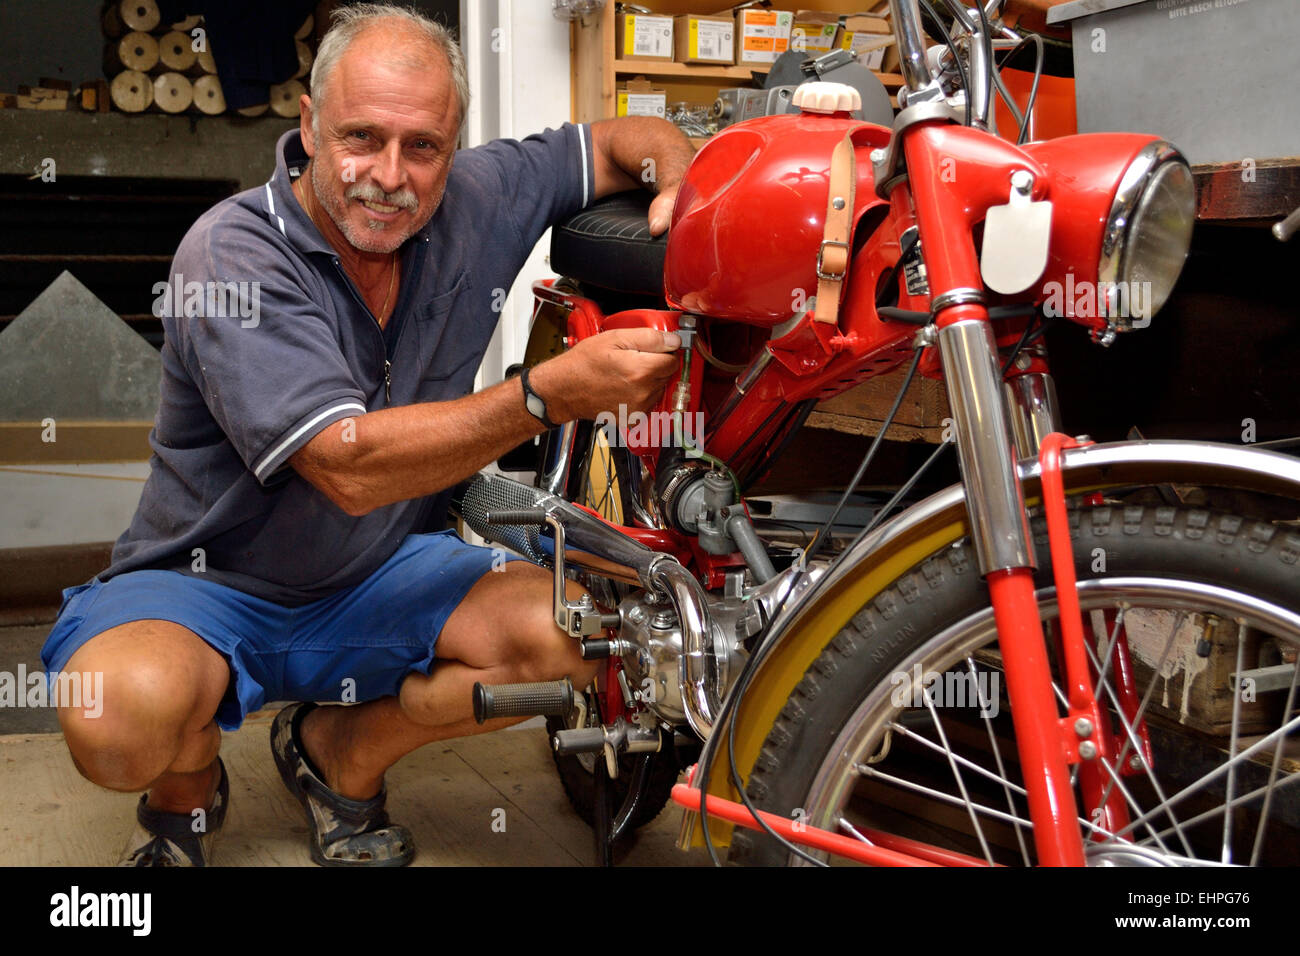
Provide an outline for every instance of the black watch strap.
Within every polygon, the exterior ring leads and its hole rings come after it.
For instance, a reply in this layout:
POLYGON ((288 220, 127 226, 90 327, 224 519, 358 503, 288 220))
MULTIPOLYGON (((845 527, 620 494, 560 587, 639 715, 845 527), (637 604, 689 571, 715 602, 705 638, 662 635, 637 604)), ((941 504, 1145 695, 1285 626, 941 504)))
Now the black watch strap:
POLYGON ((525 367, 521 370, 520 377, 526 410, 541 422, 548 429, 557 427, 555 422, 550 419, 544 399, 533 390, 529 381, 529 368, 525 367))

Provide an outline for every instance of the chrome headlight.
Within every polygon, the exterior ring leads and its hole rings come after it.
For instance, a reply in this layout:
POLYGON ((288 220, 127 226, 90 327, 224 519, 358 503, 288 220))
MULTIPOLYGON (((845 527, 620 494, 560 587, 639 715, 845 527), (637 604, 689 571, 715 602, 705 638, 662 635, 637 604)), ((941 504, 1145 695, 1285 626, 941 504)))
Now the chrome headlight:
POLYGON ((1112 203, 1103 236, 1099 275, 1099 304, 1104 304, 1112 328, 1123 330, 1145 327, 1168 298, 1181 271, 1189 249, 1195 217, 1195 188, 1190 168, 1181 153, 1166 141, 1156 141, 1143 148, 1125 171, 1112 203))

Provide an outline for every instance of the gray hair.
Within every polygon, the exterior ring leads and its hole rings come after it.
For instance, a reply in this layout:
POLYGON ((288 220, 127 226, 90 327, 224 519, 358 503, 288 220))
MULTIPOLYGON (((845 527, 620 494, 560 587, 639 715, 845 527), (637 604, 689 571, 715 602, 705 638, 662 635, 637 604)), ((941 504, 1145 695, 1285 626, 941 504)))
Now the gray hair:
POLYGON ((338 7, 332 14, 330 28, 320 42, 310 75, 310 90, 313 132, 318 131, 319 106, 323 101, 323 90, 330 75, 350 43, 368 27, 386 19, 403 20, 444 54, 448 62, 460 109, 460 127, 464 125, 468 112, 470 97, 464 55, 454 35, 444 26, 414 9, 387 3, 358 3, 338 7))

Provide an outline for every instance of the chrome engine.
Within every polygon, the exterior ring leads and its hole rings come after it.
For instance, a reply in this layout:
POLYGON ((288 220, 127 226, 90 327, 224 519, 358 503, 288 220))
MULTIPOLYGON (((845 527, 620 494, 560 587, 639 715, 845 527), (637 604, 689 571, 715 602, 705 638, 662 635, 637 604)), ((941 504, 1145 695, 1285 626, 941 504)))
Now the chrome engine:
MULTIPOLYGON (((556 495, 498 475, 479 474, 453 497, 453 508, 478 535, 515 549, 555 573, 554 605, 556 624, 578 640, 615 627, 618 635, 608 649, 622 658, 630 702, 660 723, 673 727, 689 726, 699 737, 707 740, 724 699, 738 677, 748 655, 745 642, 762 631, 787 599, 791 604, 820 577, 821 570, 796 567, 774 574, 769 563, 754 576, 762 581, 746 587, 740 574, 734 575, 725 595, 710 594, 673 556, 654 551, 556 495), (642 589, 618 603, 617 615, 600 612, 591 603, 571 604, 565 597, 564 578, 578 568, 599 578, 639 585, 642 589), (540 533, 549 525, 551 537, 540 533)), ((751 530, 741 546, 747 557, 761 546, 751 530)))
MULTIPOLYGON (((681 625, 674 606, 669 599, 651 590, 627 597, 619 604, 620 625, 618 647, 632 695, 662 722, 675 727, 688 725, 690 719, 683 696, 684 646, 681 625)), ((797 572, 792 569, 736 596, 719 597, 708 594, 707 603, 719 698, 725 698, 748 658, 747 641, 765 628, 797 572)), ((820 572, 803 575, 796 590, 800 593, 819 576, 820 572)))

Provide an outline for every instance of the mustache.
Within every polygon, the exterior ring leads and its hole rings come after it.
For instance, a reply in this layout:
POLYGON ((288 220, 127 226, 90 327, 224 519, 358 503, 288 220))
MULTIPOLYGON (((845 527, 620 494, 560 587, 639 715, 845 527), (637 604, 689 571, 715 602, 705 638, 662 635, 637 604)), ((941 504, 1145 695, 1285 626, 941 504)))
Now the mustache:
POLYGON ((413 212, 418 209, 418 200, 412 191, 405 188, 393 193, 387 193, 373 184, 365 183, 357 183, 348 188, 345 193, 346 199, 358 199, 395 206, 413 212))

